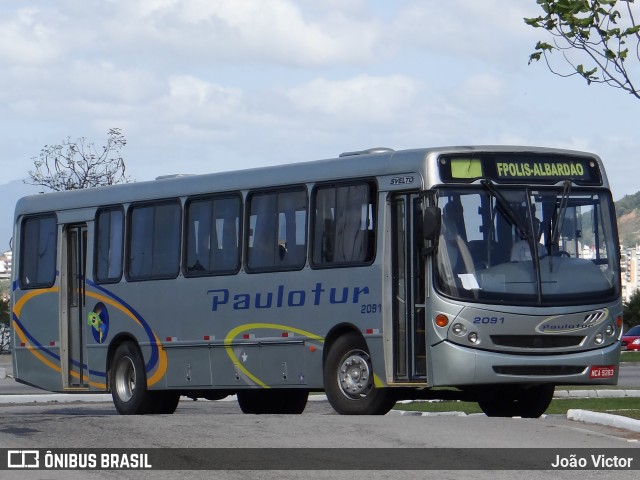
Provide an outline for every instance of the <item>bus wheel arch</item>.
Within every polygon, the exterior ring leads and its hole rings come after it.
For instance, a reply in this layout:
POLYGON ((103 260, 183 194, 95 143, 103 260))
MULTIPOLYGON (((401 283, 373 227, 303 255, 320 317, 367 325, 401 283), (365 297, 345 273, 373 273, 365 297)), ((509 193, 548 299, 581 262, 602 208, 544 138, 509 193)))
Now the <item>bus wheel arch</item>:
POLYGON ((332 406, 339 414, 362 415, 380 415, 385 414, 392 408, 396 401, 395 392, 388 388, 379 388, 375 386, 372 364, 368 346, 365 339, 358 330, 347 328, 338 328, 327 337, 329 341, 325 342, 323 372, 324 389, 332 406))
POLYGON ((323 352, 323 366, 326 362, 327 356, 333 345, 340 337, 344 335, 349 333, 353 333, 361 336, 364 341, 361 333, 355 325, 348 323, 344 322, 334 326, 327 334, 324 339, 323 352))

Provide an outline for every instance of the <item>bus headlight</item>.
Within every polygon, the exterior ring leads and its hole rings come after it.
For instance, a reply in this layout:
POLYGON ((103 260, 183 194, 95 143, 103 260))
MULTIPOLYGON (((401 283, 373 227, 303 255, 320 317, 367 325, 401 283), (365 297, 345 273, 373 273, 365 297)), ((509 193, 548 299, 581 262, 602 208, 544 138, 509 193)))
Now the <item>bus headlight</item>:
POLYGON ((605 330, 605 334, 608 336, 611 336, 615 334, 615 327, 611 324, 607 326, 605 330))
POLYGON ((603 343, 604 341, 604 335, 601 333, 597 333, 594 338, 594 342, 599 345, 603 343))
POLYGON ((452 331, 454 335, 461 336, 465 334, 467 329, 466 328, 463 324, 459 323, 455 323, 452 327, 452 331))
POLYGON ((480 341, 478 334, 476 332, 473 332, 469 333, 468 337, 467 337, 470 342, 474 344, 478 344, 480 341))

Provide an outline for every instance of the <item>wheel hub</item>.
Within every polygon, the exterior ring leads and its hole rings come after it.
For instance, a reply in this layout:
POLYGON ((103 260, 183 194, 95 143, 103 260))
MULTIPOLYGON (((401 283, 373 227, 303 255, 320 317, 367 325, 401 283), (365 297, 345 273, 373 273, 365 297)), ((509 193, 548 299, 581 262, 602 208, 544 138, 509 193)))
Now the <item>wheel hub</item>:
POLYGON ((351 399, 358 399, 364 396, 370 391, 372 383, 368 356, 363 352, 348 354, 343 360, 338 371, 338 380, 342 393, 347 397, 351 399))
POLYGON ((115 373, 115 386, 118 397, 124 402, 128 402, 131 398, 135 389, 136 375, 135 367, 132 360, 128 357, 123 357, 118 364, 115 373))

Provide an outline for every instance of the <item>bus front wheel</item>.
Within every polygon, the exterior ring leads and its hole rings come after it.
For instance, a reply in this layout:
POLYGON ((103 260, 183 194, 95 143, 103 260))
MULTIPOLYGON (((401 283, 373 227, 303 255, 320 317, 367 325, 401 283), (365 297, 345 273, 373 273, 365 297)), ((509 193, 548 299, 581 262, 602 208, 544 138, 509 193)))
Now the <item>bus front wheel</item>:
POLYGON ((478 403, 483 412, 488 416, 493 417, 509 417, 518 416, 524 418, 538 418, 546 411, 552 401, 555 388, 554 384, 540 384, 542 385, 522 386, 498 386, 491 388, 483 395, 478 399, 478 403))
POLYGON ((365 340, 358 333, 350 332, 338 338, 328 351, 324 368, 324 386, 327 397, 331 405, 338 413, 346 415, 384 415, 394 406, 395 400, 394 392, 386 388, 377 388, 374 383, 374 378, 371 360, 365 340))
POLYGON ((152 413, 154 404, 151 392, 147 391, 145 366, 140 352, 136 345, 131 342, 125 342, 117 347, 112 359, 110 367, 110 387, 114 404, 119 414, 126 415, 139 415, 152 413))

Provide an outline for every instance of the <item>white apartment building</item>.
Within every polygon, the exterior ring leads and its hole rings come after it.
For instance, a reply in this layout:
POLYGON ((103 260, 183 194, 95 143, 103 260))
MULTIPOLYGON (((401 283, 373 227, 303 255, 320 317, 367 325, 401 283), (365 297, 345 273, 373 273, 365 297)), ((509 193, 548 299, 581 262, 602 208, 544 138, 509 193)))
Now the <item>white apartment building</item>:
POLYGON ((7 251, 0 254, 0 279, 8 279, 11 277, 12 259, 12 251, 7 251))
POLYGON ((621 247, 621 262, 622 284, 622 298, 623 302, 628 302, 635 291, 640 290, 640 245, 631 248, 621 247))

